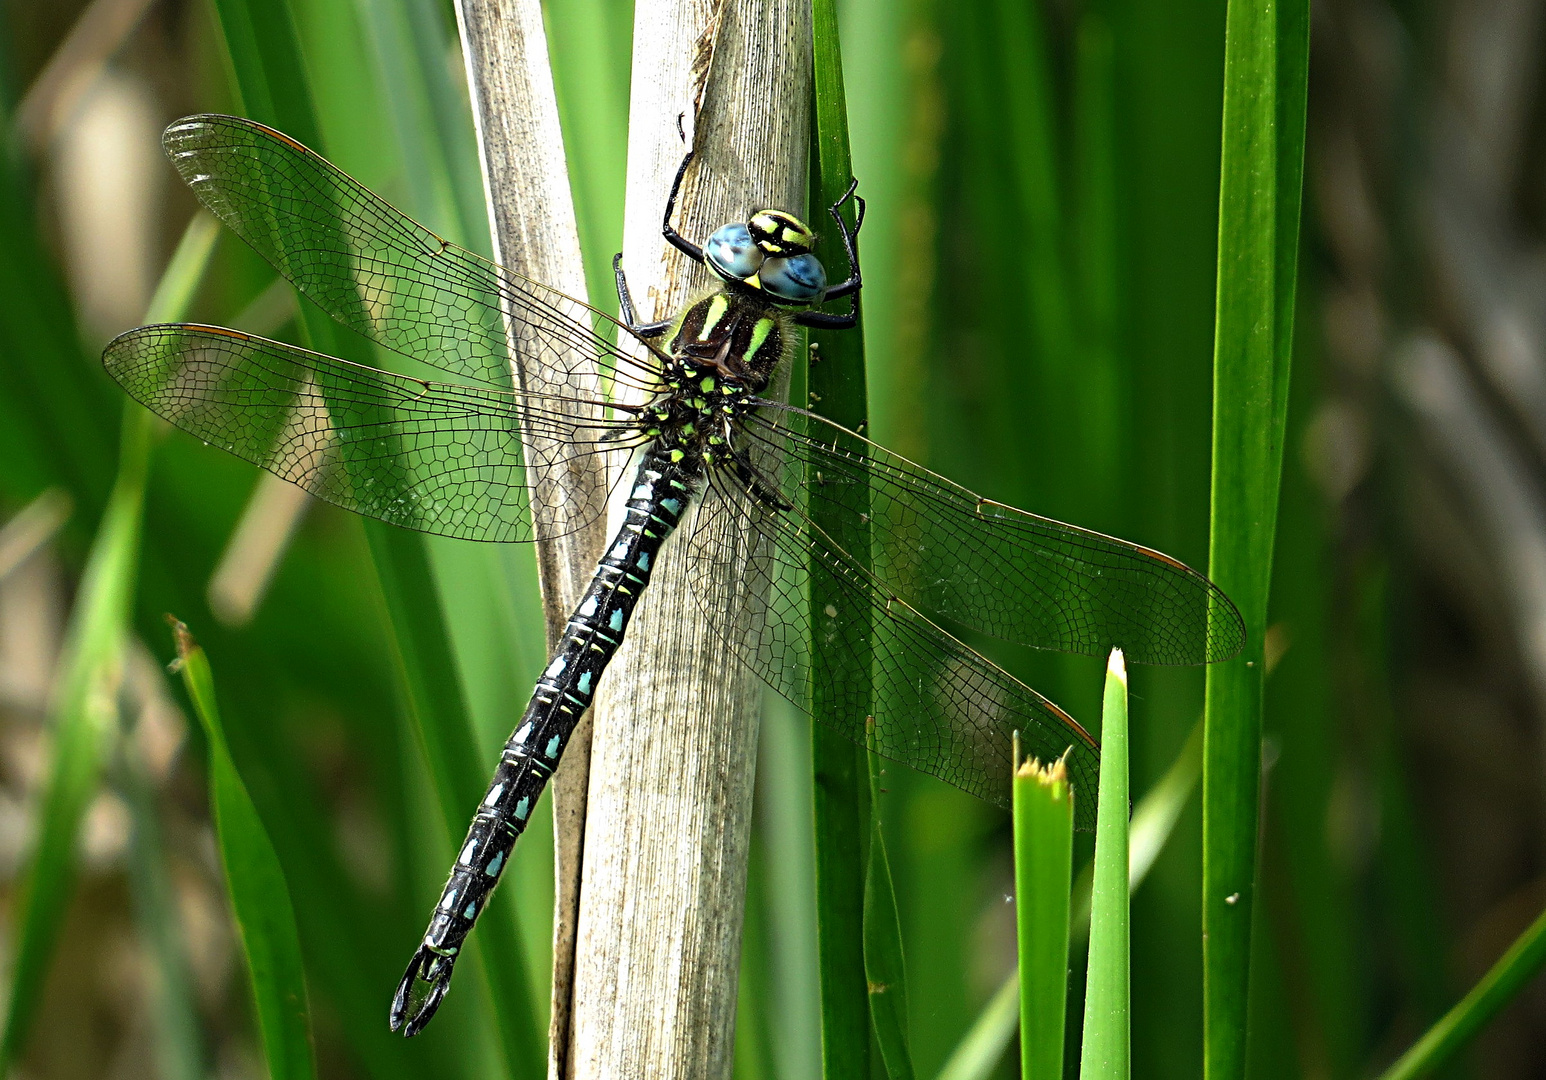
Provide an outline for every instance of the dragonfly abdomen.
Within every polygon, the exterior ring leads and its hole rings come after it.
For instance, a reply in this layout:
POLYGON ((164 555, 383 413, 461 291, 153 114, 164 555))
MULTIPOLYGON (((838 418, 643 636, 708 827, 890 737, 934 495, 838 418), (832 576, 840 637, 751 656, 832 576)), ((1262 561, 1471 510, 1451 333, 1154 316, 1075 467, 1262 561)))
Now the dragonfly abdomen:
POLYGON ((505 746, 493 778, 468 831, 424 937, 393 999, 391 1027, 412 1036, 425 1025, 438 1007, 463 944, 507 866, 511 850, 524 829, 579 720, 591 703, 600 677, 621 644, 634 609, 650 579, 661 547, 680 522, 697 486, 692 468, 673 458, 679 452, 653 447, 638 466, 624 521, 601 560, 585 594, 567 624, 563 640, 539 680, 523 716, 505 746))

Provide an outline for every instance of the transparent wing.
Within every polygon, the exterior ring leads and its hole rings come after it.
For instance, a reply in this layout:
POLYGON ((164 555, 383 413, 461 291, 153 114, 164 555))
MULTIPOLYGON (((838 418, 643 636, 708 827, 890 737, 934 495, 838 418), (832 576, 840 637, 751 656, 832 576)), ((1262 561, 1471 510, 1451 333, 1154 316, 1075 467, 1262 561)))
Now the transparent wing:
POLYGON ((773 510, 733 479, 715 470, 686 548, 693 586, 703 608, 721 626, 726 644, 782 695, 809 712, 812 687, 819 684, 831 706, 819 719, 852 740, 1000 806, 1009 806, 1012 740, 1018 732, 1023 752, 1049 762, 1067 753, 1068 771, 1078 793, 1075 805, 1079 828, 1094 827, 1099 755, 1095 741, 1065 712, 927 619, 836 546, 800 510, 773 510), (716 583, 727 577, 726 557, 742 559, 729 573, 741 584, 728 595, 716 583), (818 578, 828 603, 811 612, 812 575, 818 578), (744 550, 747 535, 760 538, 750 557, 725 555, 744 550), (869 686, 844 675, 855 668, 873 673, 869 686))
POLYGON ((828 520, 824 515, 865 515, 871 536, 872 572, 912 607, 997 638, 1049 650, 1102 656, 1121 646, 1129 663, 1196 664, 1231 658, 1244 646, 1244 621, 1224 593, 1204 576, 1160 552, 990 501, 820 416, 785 407, 768 409, 750 418, 745 429, 750 443, 771 463, 765 469, 791 504, 810 507, 812 518, 828 520))
POLYGON ((512 344, 542 389, 586 390, 598 369, 616 380, 649 384, 654 370, 613 345, 617 322, 543 284, 525 278, 441 239, 312 151, 279 132, 248 120, 222 115, 198 115, 175 122, 164 132, 163 145, 173 165, 201 201, 328 315, 381 345, 439 369, 496 386, 509 385, 504 311, 509 313, 512 344))
POLYGON ((229 329, 185 324, 141 326, 115 339, 104 352, 104 366, 131 396, 179 428, 298 485, 328 502, 388 523, 445 536, 484 541, 533 540, 533 518, 541 535, 558 535, 589 523, 604 510, 605 491, 583 489, 565 501, 533 484, 526 454, 537 453, 540 466, 555 466, 600 450, 597 441, 619 431, 619 425, 579 421, 543 407, 542 398, 480 387, 426 382, 347 362, 229 329), (523 428, 543 450, 528 451, 521 442, 523 428))

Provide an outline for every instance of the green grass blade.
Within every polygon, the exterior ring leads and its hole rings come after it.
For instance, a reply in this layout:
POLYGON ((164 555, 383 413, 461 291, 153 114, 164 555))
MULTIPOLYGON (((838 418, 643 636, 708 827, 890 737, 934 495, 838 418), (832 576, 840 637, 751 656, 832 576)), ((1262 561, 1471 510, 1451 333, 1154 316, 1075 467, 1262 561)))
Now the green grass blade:
POLYGON ((1130 996, 1128 754, 1127 676, 1121 650, 1113 650, 1108 668, 1102 719, 1102 750, 1096 832, 1089 955, 1080 1074, 1081 1080, 1126 1080, 1130 1072, 1130 996))
POLYGON ((852 744, 823 724, 812 724, 814 828, 816 839, 817 946, 821 1001, 821 1051, 823 1074, 828 1080, 869 1074, 869 1023, 863 943, 863 860, 861 824, 863 815, 858 756, 852 744))
MULTIPOLYGON (((459 843, 475 792, 482 790, 493 755, 510 733, 510 704, 525 697, 548 652, 531 546, 471 544, 435 537, 416 537, 369 523, 365 525, 392 620, 418 738, 427 753, 450 843, 459 843)), ((398 4, 354 3, 374 54, 374 68, 399 146, 408 199, 402 208, 455 241, 487 255, 491 251, 472 118, 464 92, 453 85, 444 59, 449 42, 433 0, 403 0, 398 4)), ((533 1031, 545 1030, 551 966, 543 957, 551 948, 552 884, 551 855, 543 849, 545 818, 514 851, 508 881, 480 922, 472 963, 499 958, 487 976, 500 985, 525 974, 533 1031)), ((338 103, 320 99, 319 108, 329 131, 349 122, 338 103)), ((359 167, 384 174, 392 164, 361 152, 359 167)), ((500 1014, 524 1043, 524 1024, 514 1009, 500 1014)), ((534 1066, 539 1045, 506 1048, 534 1066)), ((515 985, 495 986, 496 998, 517 1002, 515 985)))
MULTIPOLYGON (((478 792, 486 785, 485 771, 459 680, 450 638, 423 536, 368 521, 365 529, 391 620, 394 660, 404 684, 411 716, 426 756, 441 815, 454 849, 473 813, 478 792)), ((514 922, 486 911, 478 926, 475 955, 489 985, 512 1069, 519 1075, 538 1075, 543 1054, 523 947, 514 922)))
POLYGON ((1080 422, 1087 386, 1082 355, 1076 362, 1072 319, 1074 311, 1068 248, 1068 202, 1062 190, 1063 142, 1057 120, 1055 82, 1046 33, 1047 9, 1015 0, 989 0, 981 16, 987 36, 984 53, 989 62, 991 124, 1000 129, 1007 162, 1008 211, 1022 242, 1012 281, 1018 287, 1010 304, 1025 332, 1008 361, 1029 377, 1042 401, 1031 445, 1034 457, 1046 471, 1029 482, 1039 486, 1015 493, 1023 500, 1035 490, 1038 509, 1075 520, 1082 518, 1088 492, 1082 471, 1050 468, 1068 453, 1083 457, 1084 432, 1080 422))
MULTIPOLYGON (((1202 725, 1199 721, 1175 762, 1135 807, 1129 827, 1129 893, 1136 892, 1174 832, 1175 827, 1200 778, 1202 755, 1202 725)), ((1018 970, 1007 978, 958 1044, 940 1073, 939 1080, 982 1080, 992 1074, 1014 1035, 1018 1018, 1019 978, 1018 970)), ((1091 866, 1087 866, 1073 886, 1071 905, 1071 934, 1083 937, 1088 933, 1090 914, 1091 866)))
POLYGON ((273 1080, 308 1080, 315 1075, 302 950, 288 887, 276 852, 229 751, 216 701, 212 672, 207 657, 183 624, 171 619, 176 642, 179 672, 209 744, 209 788, 217 843, 233 913, 246 962, 268 1073, 273 1080))
MULTIPOLYGON (((56 680, 50 717, 54 731, 53 763, 40 814, 42 824, 18 906, 16 958, 4 1034, 0 1041, 0 1072, 7 1072, 27 1039, 73 886, 77 834, 118 727, 116 700, 122 677, 127 629, 136 590, 145 497, 155 419, 132 401, 125 406, 117 477, 85 567, 56 680)), ((178 318, 206 268, 216 235, 212 219, 201 214, 193 219, 159 284, 146 318, 165 320, 178 318)))
POLYGON ((354 5, 369 43, 376 72, 401 156, 408 197, 404 208, 452 241, 486 256, 491 252, 471 116, 465 98, 452 83, 445 57, 450 46, 442 14, 431 0, 396 0, 390 4, 356 0, 354 5))
MULTIPOLYGON (((865 797, 861 751, 819 721, 812 728, 823 1072, 829 1080, 869 1076, 871 1037, 864 949, 865 864, 865 797)), ((817 208, 835 203, 850 183, 851 163, 836 14, 834 0, 817 0, 812 7, 815 96, 811 202, 817 208)), ((812 349, 819 349, 820 362, 811 364, 807 378, 812 401, 819 401, 822 414, 851 428, 863 426, 866 400, 861 331, 812 333, 812 349)), ((840 654, 818 664, 830 677, 813 687, 812 714, 818 718, 836 706, 826 698, 828 685, 841 684, 850 709, 858 688, 870 685, 870 666, 862 657, 840 654)), ((869 540, 862 523, 847 516, 838 521, 815 521, 849 552, 869 552, 869 540)), ((837 588, 821 565, 811 567, 811 624, 817 628, 837 588)), ((834 230, 826 229, 817 253, 827 267, 846 265, 834 230)))
POLYGON ((214 216, 200 209, 191 219, 149 302, 144 319, 147 324, 176 321, 185 318, 202 281, 220 234, 220 227, 214 216))
POLYGON ((901 927, 896 904, 895 890, 881 822, 880 807, 882 760, 872 751, 867 754, 871 820, 864 890, 864 957, 871 1021, 883 1064, 891 1080, 912 1080, 914 1070, 908 1040, 908 1004, 901 927))
MULTIPOLYGON (((1152 867, 1169 839, 1201 776, 1203 744, 1203 724, 1199 721, 1170 768, 1134 808, 1129 825, 1129 892, 1135 892, 1152 867)), ((1090 920, 1093 865, 1087 865, 1074 885, 1073 925, 1076 935, 1087 935, 1090 920)))
POLYGON ((0 1044, 0 1071, 9 1071, 29 1033, 74 883, 76 837, 116 730, 115 700, 120 681, 127 620, 133 599, 146 474, 150 457, 151 421, 137 405, 126 409, 119 473, 87 562, 59 671, 51 717, 54 733, 52 766, 41 808, 41 827, 23 888, 17 921, 16 957, 4 1037, 0 1044))
POLYGON ((767 921, 768 901, 765 853, 760 850, 763 838, 754 831, 748 854, 748 876, 738 985, 733 1072, 734 1080, 772 1080, 778 1075, 773 1048, 774 1019, 768 998, 770 956, 767 921))
POLYGON ((1241 657, 1211 667, 1207 673, 1204 778, 1204 1065, 1209 1080, 1239 1080, 1246 1066, 1251 944, 1257 857, 1265 629, 1279 486, 1291 348, 1304 139, 1308 3, 1230 0, 1227 17, 1216 315, 1210 575, 1238 605, 1247 623, 1248 643, 1241 657))
POLYGON ((291 5, 287 0, 215 0, 214 5, 238 95, 247 116, 277 126, 291 137, 315 149, 324 146, 291 5))
POLYGON ((1061 1080, 1063 1070, 1070 929, 1070 893, 1072 872, 1073 796, 1062 760, 1045 767, 1029 759, 1017 769, 1013 782, 1013 809, 1021 1067, 1022 1080, 1061 1080))
POLYGON ((1121 504, 1124 456, 1128 448, 1127 426, 1124 422, 1129 384, 1117 346, 1121 273, 1118 264, 1117 129, 1115 49, 1108 21, 1097 12, 1085 11, 1076 33, 1072 154, 1075 178, 1070 199, 1073 268, 1077 291, 1079 349, 1076 386, 1078 411, 1073 418, 1082 465, 1079 474, 1080 497, 1080 523, 1102 529, 1121 504))
MULTIPOLYGON (((431 774, 448 831, 458 840, 485 780, 476 735, 467 711, 440 596, 435 589, 423 537, 371 522, 364 523, 391 618, 396 657, 413 720, 431 761, 431 774)), ((250 115, 322 150, 318 112, 302 72, 301 49, 290 10, 281 0, 216 0, 240 93, 250 115)), ((512 917, 484 919, 472 950, 492 1001, 492 1022, 499 1032, 507 1066, 519 1075, 536 1075, 542 1068, 543 1052, 520 939, 512 917)), ((312 348, 336 354, 348 353, 334 325, 309 305, 302 304, 303 321, 312 348)), ((391 988, 383 987, 383 1011, 391 988)), ((404 956, 410 955, 412 942, 404 942, 404 956)), ((374 359, 369 354, 349 359, 374 359)))
MULTIPOLYGON (((1117 247, 1113 260, 1119 271, 1116 345, 1124 391, 1122 426, 1128 449, 1120 468, 1122 504, 1108 526, 1118 534, 1153 545, 1199 568, 1206 564, 1207 548, 1213 305, 1215 289, 1224 4, 1180 5, 1161 0, 1083 7, 1107 19, 1114 35, 1117 247)), ((1183 827, 1133 905, 1142 940, 1134 963, 1134 1053, 1150 1076, 1194 1080, 1201 1072, 1202 966, 1199 959, 1201 845, 1198 830, 1183 827)), ((1169 767, 1200 711, 1203 671, 1135 670, 1134 687, 1144 702, 1145 722, 1134 729, 1133 780, 1147 782, 1169 767)), ((1059 701, 1079 716, 1077 702, 1059 701)), ((1102 528, 1098 519, 1078 523, 1102 528)))
POLYGON ((1381 1080, 1410 1080, 1431 1074, 1448 1063, 1505 1007, 1518 997, 1546 964, 1546 912, 1543 912, 1492 967, 1464 998, 1427 1032, 1382 1075, 1381 1080))

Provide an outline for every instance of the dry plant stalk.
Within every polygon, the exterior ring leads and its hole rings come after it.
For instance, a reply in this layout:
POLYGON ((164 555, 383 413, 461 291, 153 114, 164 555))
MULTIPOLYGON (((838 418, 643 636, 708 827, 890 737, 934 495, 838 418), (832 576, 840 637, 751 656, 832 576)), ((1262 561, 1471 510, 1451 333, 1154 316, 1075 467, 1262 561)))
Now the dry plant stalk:
MULTIPOLYGON (((458 0, 457 9, 488 202, 495 260, 507 268, 586 300, 586 284, 539 0, 458 0)), ((563 1073, 553 1048, 566 1045, 581 851, 590 760, 591 720, 587 713, 574 732, 550 787, 555 818, 556 878, 553 1000, 548 1067, 555 1076, 563 1073)), ((600 518, 589 528, 538 543, 536 552, 549 649, 559 641, 571 611, 584 592, 606 541, 605 521, 600 518)), ((596 497, 605 489, 598 458, 586 456, 570 462, 562 474, 542 478, 545 498, 573 500, 596 497)), ((535 372, 515 370, 517 385, 528 385, 535 372)))
MULTIPOLYGON (((558 890, 550 1077, 722 1078, 730 1073, 761 682, 725 647, 724 634, 695 599, 685 550, 694 542, 691 516, 666 549, 626 641, 599 689, 592 745, 582 724, 554 782, 558 828, 558 890), (604 766, 584 781, 592 757, 604 766)), ((682 4, 645 0, 637 5, 631 103, 625 262, 642 319, 666 318, 708 282, 704 272, 667 247, 660 235, 661 210, 685 148, 678 134, 678 116, 699 153, 684 186, 678 228, 699 239, 727 220, 743 220, 752 204, 802 210, 807 177, 811 45, 808 7, 797 0, 728 0, 682 4)), ((462 0, 458 8, 493 219, 496 260, 518 272, 583 298, 584 282, 539 5, 533 0, 462 0)), ((589 580, 606 537, 601 528, 539 545, 538 560, 551 641, 589 580)), ((546 477, 558 496, 599 492, 595 475, 546 477)))
MULTIPOLYGON (((726 648, 725 631, 706 615, 694 591, 711 596, 731 583, 693 582, 687 556, 694 540, 691 516, 663 552, 659 570, 602 688, 595 714, 594 758, 587 821, 568 1077, 724 1078, 730 1075, 761 681, 726 648)), ((811 40, 808 6, 795 0, 726 0, 722 3, 671 4, 650 0, 636 4, 624 264, 643 319, 667 318, 708 283, 708 274, 662 242, 659 218, 684 148, 676 130, 679 116, 699 155, 686 176, 677 226, 686 236, 701 239, 726 221, 743 220, 754 206, 802 210, 807 182, 811 40)))

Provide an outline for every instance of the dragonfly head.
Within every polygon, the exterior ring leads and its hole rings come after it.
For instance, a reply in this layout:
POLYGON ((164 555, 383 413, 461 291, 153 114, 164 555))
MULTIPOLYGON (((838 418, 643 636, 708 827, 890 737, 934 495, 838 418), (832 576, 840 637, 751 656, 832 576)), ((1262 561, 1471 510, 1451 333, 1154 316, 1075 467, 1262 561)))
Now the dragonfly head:
POLYGON ((755 212, 747 223, 747 230, 754 243, 769 257, 792 257, 810 253, 815 249, 816 237, 810 228, 791 214, 781 211, 768 209, 755 212))
POLYGON ((774 303, 789 306, 803 306, 820 303, 828 286, 824 267, 812 252, 817 237, 806 225, 793 215, 778 210, 761 210, 752 215, 748 222, 727 224, 714 232, 704 246, 705 257, 712 271, 724 281, 738 283, 760 292, 774 303))

